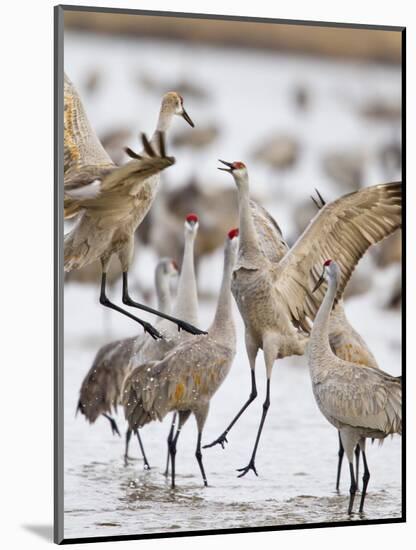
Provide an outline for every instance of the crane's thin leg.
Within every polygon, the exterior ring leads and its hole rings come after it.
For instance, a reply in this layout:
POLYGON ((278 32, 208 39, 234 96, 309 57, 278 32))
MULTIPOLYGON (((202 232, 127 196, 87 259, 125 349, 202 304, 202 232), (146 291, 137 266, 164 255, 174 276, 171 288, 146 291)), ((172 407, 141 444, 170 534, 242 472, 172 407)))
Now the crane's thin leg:
POLYGON ((336 486, 336 490, 339 491, 340 478, 341 472, 342 463, 344 454, 344 449, 342 444, 340 432, 338 432, 339 445, 338 456, 338 466, 337 471, 336 486))
POLYGON ((131 438, 132 431, 129 427, 126 432, 125 439, 125 447, 124 462, 126 467, 128 464, 129 457, 128 454, 129 443, 131 438))
POLYGON ((207 487, 208 485, 204 468, 202 460, 201 444, 202 432, 198 430, 198 435, 196 452, 195 455, 197 459, 198 463, 205 486, 207 487))
POLYGON ((171 464, 171 488, 175 488, 176 463, 175 463, 177 443, 182 428, 184 424, 189 417, 191 411, 179 411, 179 418, 178 427, 175 435, 171 442, 169 449, 170 450, 171 464))
POLYGON ((367 490, 368 483, 370 478, 370 474, 367 463, 365 451, 363 449, 362 451, 362 455, 364 468, 363 481, 363 485, 360 504, 359 511, 360 514, 363 513, 364 503, 365 498, 367 490))
POLYGON ((177 414, 175 411, 172 419, 172 423, 169 432, 167 440, 168 449, 167 456, 166 468, 164 472, 164 477, 168 477, 169 473, 170 457, 170 446, 172 442, 176 423, 177 414))
POLYGON ((144 463, 144 468, 145 470, 149 470, 151 469, 149 464, 145 453, 143 444, 140 437, 139 430, 134 430, 134 432, 137 437, 141 451, 143 457, 144 463))
POLYGON ((357 490, 359 490, 359 466, 360 452, 360 448, 359 444, 358 444, 355 449, 355 454, 356 472, 356 478, 357 490))
POLYGON ((116 421, 109 415, 105 413, 102 413, 105 418, 109 420, 113 436, 117 434, 120 438, 121 436, 116 421))
POLYGON ((140 324, 144 328, 145 332, 149 333, 152 338, 157 339, 163 339, 162 335, 149 323, 134 316, 120 307, 110 301, 106 295, 105 291, 106 285, 106 274, 104 271, 102 274, 101 286, 100 299, 100 303, 104 306, 119 312, 128 317, 134 320, 140 324))
POLYGON ((224 443, 227 443, 227 435, 231 429, 243 413, 251 403, 255 400, 257 396, 257 392, 255 374, 255 370, 251 368, 251 391, 248 399, 246 402, 223 433, 215 440, 211 443, 203 446, 204 449, 212 447, 217 444, 220 444, 223 449, 224 447, 224 443))
POLYGON ((353 462, 351 461, 349 462, 350 476, 351 481, 350 488, 350 496, 348 510, 348 514, 351 515, 356 491, 356 483, 354 469, 353 462))
POLYGON ((255 459, 260 438, 265 420, 270 404, 270 378, 267 378, 266 398, 263 404, 263 410, 261 419, 252 455, 250 459, 249 464, 245 467, 236 470, 242 473, 237 476, 242 477, 247 474, 249 470, 253 470, 256 476, 258 475, 255 465, 255 459))
POLYGON ((127 272, 123 272, 123 291, 122 300, 124 304, 130 306, 134 307, 168 320, 174 323, 178 326, 178 330, 182 329, 190 333, 195 335, 202 334, 207 334, 206 332, 201 330, 186 322, 173 317, 167 314, 163 313, 143 304, 138 303, 131 299, 128 292, 128 276, 127 272))

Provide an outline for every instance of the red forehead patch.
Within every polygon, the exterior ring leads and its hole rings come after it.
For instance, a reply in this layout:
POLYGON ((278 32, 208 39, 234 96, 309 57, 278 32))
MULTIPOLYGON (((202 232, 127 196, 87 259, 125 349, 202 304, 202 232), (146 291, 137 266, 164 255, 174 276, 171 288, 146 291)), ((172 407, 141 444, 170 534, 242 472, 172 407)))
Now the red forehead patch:
POLYGON ((171 262, 173 267, 177 272, 178 270, 178 265, 176 261, 175 260, 171 260, 173 261, 171 262))
POLYGON ((194 222, 194 223, 198 222, 198 216, 194 213, 189 213, 186 217, 186 221, 190 222, 194 222))
POLYGON ((233 228, 235 229, 231 229, 228 233, 228 238, 231 239, 232 239, 239 236, 239 229, 237 228, 233 228))
POLYGON ((235 169, 239 169, 246 168, 245 164, 243 162, 237 161, 235 162, 233 162, 232 167, 235 169))
POLYGON ((324 262, 324 266, 328 266, 333 262, 331 261, 333 260, 329 259, 324 262))

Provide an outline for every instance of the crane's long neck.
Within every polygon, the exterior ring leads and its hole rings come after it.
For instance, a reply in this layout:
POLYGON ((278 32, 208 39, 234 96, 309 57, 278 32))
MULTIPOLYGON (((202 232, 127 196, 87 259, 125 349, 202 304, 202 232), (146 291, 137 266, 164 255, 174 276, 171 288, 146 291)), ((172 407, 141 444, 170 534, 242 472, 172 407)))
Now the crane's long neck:
POLYGON ((155 283, 157 298, 158 306, 158 310, 162 312, 167 314, 171 314, 172 310, 172 299, 169 281, 169 277, 157 271, 156 274, 155 283))
POLYGON ((173 111, 167 108, 162 105, 160 110, 156 127, 155 131, 152 136, 151 140, 151 144, 153 145, 158 143, 158 132, 167 132, 172 124, 173 118, 175 116, 173 111))
POLYGON ((186 230, 185 237, 185 242, 183 258, 178 286, 177 296, 174 308, 174 316, 195 325, 198 325, 198 298, 194 262, 194 248, 195 234, 186 230))
POLYGON ((214 319, 208 332, 215 340, 234 347, 236 338, 235 333, 235 328, 232 314, 231 291, 231 282, 232 274, 235 262, 235 253, 228 244, 224 256, 224 266, 221 287, 218 299, 216 311, 214 319))
POLYGON ((345 312, 344 307, 343 301, 339 300, 336 305, 332 308, 331 312, 330 321, 330 328, 332 331, 334 326, 342 326, 349 325, 345 312))
POLYGON ((309 344, 309 356, 315 367, 323 365, 322 361, 329 358, 333 357, 333 353, 330 347, 329 340, 330 319, 332 308, 336 294, 338 285, 338 281, 337 276, 329 276, 328 288, 314 321, 309 344))
POLYGON ((250 203, 248 178, 246 174, 237 185, 238 187, 239 228, 239 255, 249 260, 255 260, 259 253, 259 245, 257 233, 254 223, 250 203))

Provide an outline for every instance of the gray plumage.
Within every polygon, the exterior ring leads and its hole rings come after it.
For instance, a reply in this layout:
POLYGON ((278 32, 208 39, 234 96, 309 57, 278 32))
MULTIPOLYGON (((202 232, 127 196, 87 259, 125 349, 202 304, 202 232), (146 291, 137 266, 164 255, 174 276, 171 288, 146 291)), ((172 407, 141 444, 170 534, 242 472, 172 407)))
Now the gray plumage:
MULTIPOLYGON (((95 179, 90 183, 80 186, 72 180, 69 190, 65 190, 64 204, 66 217, 77 214, 78 218, 74 228, 64 237, 64 267, 66 271, 82 267, 99 258, 105 272, 114 253, 118 256, 123 271, 127 271, 132 261, 134 232, 148 211, 156 193, 158 179, 153 176, 174 163, 173 157, 166 157, 164 151, 160 156, 152 149, 147 150, 151 156, 131 161, 125 165, 114 170, 102 179, 95 179)), ((164 149, 162 133, 160 134, 160 147, 164 149)), ((143 135, 144 146, 150 146, 143 135)))
MULTIPOLYGON (((132 370, 131 358, 137 347, 141 345, 142 341, 149 337, 144 333, 137 337, 132 337, 116 340, 101 347, 98 351, 91 367, 84 379, 81 386, 77 410, 81 412, 92 425, 100 415, 106 414, 110 415, 117 412, 117 407, 121 402, 123 384, 127 374, 132 370)), ((177 272, 171 259, 164 258, 158 262, 155 272, 156 292, 158 299, 158 306, 163 312, 170 313, 171 305, 169 281, 177 272)))
POLYGON ((373 438, 382 440, 389 435, 402 432, 402 397, 401 378, 394 377, 374 367, 362 365, 341 359, 333 353, 328 339, 330 313, 342 278, 342 272, 337 263, 328 259, 323 266, 328 280, 328 288, 313 325, 308 350, 308 360, 314 396, 320 410, 327 420, 340 431, 342 444, 349 460, 351 476, 350 499, 348 511, 351 514, 356 488, 356 482, 352 465, 354 449, 359 444, 363 455, 364 465, 363 489, 359 512, 362 512, 369 476, 369 472, 365 454, 365 438, 373 438))
POLYGON ((101 347, 97 353, 90 369, 84 379, 81 386, 77 410, 83 414, 90 424, 94 423, 100 415, 105 413, 110 414, 117 413, 117 407, 120 403, 121 392, 127 372, 127 367, 134 348, 135 337, 131 337, 111 342, 101 347))
MULTIPOLYGON (((336 356, 343 360, 364 366, 369 366, 375 368, 379 368, 374 356, 363 339, 351 325, 347 318, 344 308, 343 300, 340 300, 332 309, 330 316, 329 331, 328 338, 331 349, 336 356)), ((338 431, 338 440, 339 444, 337 473, 336 482, 336 490, 339 490, 341 471, 344 454, 344 450, 341 439, 340 433, 338 431)), ((327 203, 316 188, 317 197, 310 196, 319 210, 327 203)), ((356 464, 356 470, 355 474, 358 486, 360 449, 359 445, 355 448, 356 464)))
MULTIPOLYGON (((210 400, 222 383, 229 372, 235 353, 236 340, 234 323, 232 318, 230 285, 236 250, 235 235, 230 233, 225 249, 223 278, 215 316, 207 335, 200 335, 179 344, 160 361, 149 362, 134 370, 125 381, 123 400, 125 415, 131 429, 135 429, 155 420, 161 420, 171 411, 179 411, 180 415, 178 430, 175 440, 175 454, 177 437, 183 424, 192 412, 197 420, 199 454, 202 431, 208 412, 210 400)), ((205 484, 206 478, 203 470, 201 455, 197 454, 198 459, 205 484)), ((171 451, 172 469, 172 485, 174 485, 175 469, 171 451)))
POLYGON ((64 204, 66 218, 78 216, 76 225, 64 238, 64 267, 66 271, 79 268, 100 258, 105 272, 113 254, 118 255, 123 271, 127 271, 132 260, 134 232, 149 210, 156 193, 161 171, 174 164, 174 158, 166 156, 163 138, 163 133, 167 131, 175 114, 185 116, 182 98, 174 92, 167 93, 163 98, 156 131, 149 144, 143 136, 144 152, 126 164, 119 167, 114 164, 102 146, 88 119, 78 93, 69 79, 65 74, 64 89, 64 204))
POLYGON ((324 291, 322 286, 316 293, 312 293, 312 288, 319 278, 322 262, 329 257, 338 257, 341 269, 341 280, 337 291, 336 302, 341 298, 346 285, 356 265, 369 246, 383 239, 401 225, 401 183, 378 185, 352 193, 322 207, 290 250, 281 247, 282 258, 272 262, 263 251, 263 236, 256 228, 250 203, 248 174, 244 163, 220 161, 228 168, 220 168, 233 174, 238 191, 240 238, 237 264, 233 273, 232 290, 245 325, 245 343, 251 371, 251 392, 248 400, 221 436, 210 445, 223 444, 230 429, 248 406, 257 396, 255 377, 255 364, 258 350, 263 349, 267 376, 266 398, 253 452, 247 467, 241 469, 241 476, 252 470, 256 473, 255 458, 260 436, 270 403, 270 380, 273 365, 276 359, 294 355, 303 355, 314 318, 322 300, 324 291))
POLYGON ((378 364, 374 356, 364 340, 356 330, 352 326, 346 316, 342 299, 341 299, 331 312, 329 330, 329 341, 331 349, 336 356, 343 360, 369 367, 378 368, 378 364))
MULTIPOLYGON (((174 304, 173 311, 173 315, 193 325, 198 325, 198 298, 194 259, 194 245, 198 230, 199 224, 197 218, 195 222, 186 219, 184 223, 184 250, 176 298, 174 304)), ((135 352, 132 358, 132 363, 133 367, 137 367, 146 362, 161 359, 176 345, 182 341, 192 336, 184 331, 179 331, 172 323, 167 320, 162 319, 157 323, 157 327, 163 336, 163 340, 155 340, 147 335, 139 336, 135 348, 135 352)))

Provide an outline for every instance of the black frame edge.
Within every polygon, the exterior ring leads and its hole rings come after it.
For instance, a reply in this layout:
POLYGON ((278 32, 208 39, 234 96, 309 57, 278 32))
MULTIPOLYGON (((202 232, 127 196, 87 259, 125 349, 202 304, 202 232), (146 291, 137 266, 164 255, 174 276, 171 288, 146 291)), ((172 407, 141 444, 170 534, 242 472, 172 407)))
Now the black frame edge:
POLYGON ((407 191, 407 180, 406 157, 407 153, 406 136, 406 101, 407 97, 406 90, 406 63, 407 59, 406 44, 406 27, 402 32, 402 58, 401 62, 402 74, 402 133, 401 137, 402 141, 402 182, 404 197, 402 212, 402 320, 402 386, 404 398, 402 405, 402 429, 403 433, 402 438, 402 516, 406 523, 407 513, 407 498, 406 475, 407 462, 406 461, 406 449, 407 431, 406 427, 407 407, 407 366, 406 315, 406 271, 407 267, 406 252, 406 242, 407 238, 406 231, 407 207, 406 201, 407 191))

